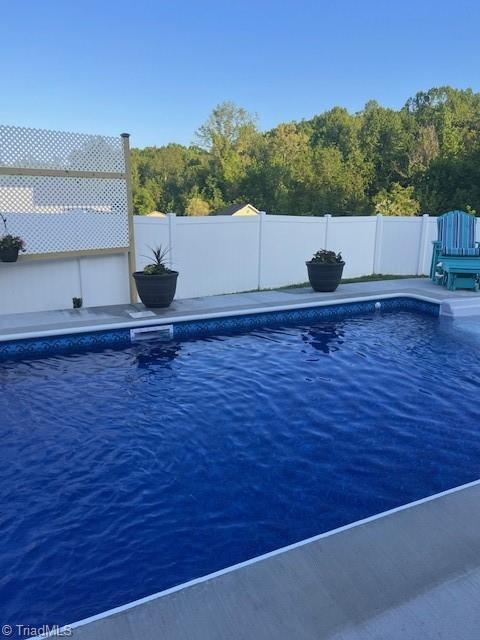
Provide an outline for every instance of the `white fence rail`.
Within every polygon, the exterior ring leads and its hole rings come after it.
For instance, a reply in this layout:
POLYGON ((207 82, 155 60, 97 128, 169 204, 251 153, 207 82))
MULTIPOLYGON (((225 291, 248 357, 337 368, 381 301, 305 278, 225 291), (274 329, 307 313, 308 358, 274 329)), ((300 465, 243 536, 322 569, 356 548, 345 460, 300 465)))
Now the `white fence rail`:
POLYGON ((182 298, 220 294, 264 288, 274 288, 303 282, 307 279, 305 262, 317 249, 324 248, 342 252, 346 262, 344 277, 349 278, 377 273, 399 275, 425 275, 429 272, 432 242, 436 237, 436 219, 426 215, 421 217, 387 217, 383 216, 361 217, 309 217, 264 215, 245 217, 224 216, 189 218, 170 214, 165 218, 134 217, 137 266, 140 270, 148 261, 149 247, 160 245, 170 248, 170 263, 180 272, 177 297, 182 298))

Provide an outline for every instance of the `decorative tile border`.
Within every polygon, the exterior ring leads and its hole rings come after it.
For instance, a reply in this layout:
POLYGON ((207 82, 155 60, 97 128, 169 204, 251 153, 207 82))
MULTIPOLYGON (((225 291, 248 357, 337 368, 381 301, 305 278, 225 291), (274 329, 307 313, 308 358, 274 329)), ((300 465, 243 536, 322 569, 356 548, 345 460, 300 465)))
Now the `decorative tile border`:
MULTIPOLYGON (((439 317, 439 304, 407 297, 395 297, 383 299, 353 302, 279 311, 267 311, 258 313, 179 322, 173 324, 173 336, 175 340, 237 332, 242 332, 269 326, 280 326, 300 324, 309 324, 323 320, 334 320, 377 311, 385 312, 408 311, 439 317)), ((39 338, 32 338, 0 342, 0 361, 33 357, 44 357, 49 355, 87 351, 93 349, 131 345, 130 329, 116 329, 39 338)))
POLYGON ((173 339, 181 339, 235 332, 247 331, 269 326, 281 326, 299 324, 308 324, 324 320, 334 320, 377 311, 385 312, 410 311, 434 316, 438 316, 440 308, 438 304, 407 297, 400 297, 377 300, 363 301, 297 309, 259 313, 236 316, 180 322, 173 325, 173 339))
POLYGON ((0 343, 0 361, 8 359, 20 359, 34 356, 37 357, 84 351, 115 346, 128 346, 130 342, 130 331, 126 328, 116 330, 91 332, 48 337, 9 341, 0 343))

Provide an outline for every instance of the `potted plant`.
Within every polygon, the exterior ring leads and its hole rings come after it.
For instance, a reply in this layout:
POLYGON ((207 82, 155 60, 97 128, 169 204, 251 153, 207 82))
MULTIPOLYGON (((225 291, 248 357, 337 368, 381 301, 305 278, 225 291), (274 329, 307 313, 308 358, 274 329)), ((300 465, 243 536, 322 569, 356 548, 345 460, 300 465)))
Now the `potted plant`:
POLYGON ((333 251, 323 249, 316 252, 310 260, 306 262, 310 284, 315 291, 328 292, 335 291, 341 281, 343 270, 345 264, 340 253, 337 254, 333 251))
POLYGON ((149 264, 141 271, 133 273, 139 297, 144 305, 151 308, 168 307, 171 303, 175 295, 178 273, 177 271, 172 270, 166 266, 165 262, 168 251, 161 247, 152 250, 153 262, 149 264))
POLYGON ((0 261, 5 262, 17 262, 19 251, 25 252, 25 242, 21 237, 12 235, 8 233, 7 224, 7 218, 0 214, 4 227, 4 234, 0 236, 0 261))

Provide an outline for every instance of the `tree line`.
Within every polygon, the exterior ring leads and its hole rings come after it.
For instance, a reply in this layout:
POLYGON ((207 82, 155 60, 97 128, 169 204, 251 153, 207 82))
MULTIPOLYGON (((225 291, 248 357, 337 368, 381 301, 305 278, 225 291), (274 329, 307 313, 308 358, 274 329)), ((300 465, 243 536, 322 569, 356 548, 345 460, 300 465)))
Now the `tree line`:
POLYGON ((343 107, 336 107, 306 120, 281 124, 266 132, 259 131, 256 116, 230 102, 219 104, 197 132, 195 143, 189 146, 172 143, 164 146, 132 150, 132 172, 135 213, 145 214, 155 210, 186 215, 206 215, 232 203, 247 202, 268 213, 298 215, 371 215, 377 213, 392 215, 440 214, 450 209, 461 209, 480 214, 480 93, 448 87, 441 87, 418 93, 397 110, 383 107, 375 101, 369 101, 361 112, 351 114, 343 107))

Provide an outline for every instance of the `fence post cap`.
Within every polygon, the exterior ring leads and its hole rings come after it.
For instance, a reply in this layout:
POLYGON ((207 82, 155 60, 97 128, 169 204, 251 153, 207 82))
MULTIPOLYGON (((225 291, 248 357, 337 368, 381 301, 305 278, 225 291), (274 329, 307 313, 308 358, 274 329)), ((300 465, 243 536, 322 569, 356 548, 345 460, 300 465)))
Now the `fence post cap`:
POLYGON ((130 136, 130 134, 128 133, 122 133, 120 134, 122 138, 129 138, 130 136))

